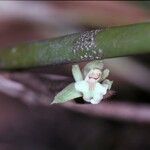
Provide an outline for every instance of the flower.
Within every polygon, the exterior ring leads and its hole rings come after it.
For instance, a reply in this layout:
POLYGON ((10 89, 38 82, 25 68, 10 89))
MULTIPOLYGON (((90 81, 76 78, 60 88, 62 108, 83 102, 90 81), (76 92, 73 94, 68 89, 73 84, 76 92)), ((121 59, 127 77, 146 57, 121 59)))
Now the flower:
POLYGON ((82 73, 79 67, 79 65, 73 65, 72 68, 72 73, 75 80, 75 82, 70 84, 56 95, 53 102, 51 103, 62 103, 73 99, 79 97, 83 97, 83 101, 84 100, 93 104, 98 104, 103 98, 103 97, 107 92, 108 89, 109 91, 112 85, 113 81, 108 80, 107 78, 109 74, 109 70, 107 69, 103 70, 103 65, 102 61, 97 60, 86 64, 86 65, 83 70, 82 73))
POLYGON ((75 84, 75 89, 83 94, 83 99, 88 102, 91 102, 93 104, 98 104, 103 98, 103 97, 106 93, 109 87, 108 83, 102 84, 98 82, 100 80, 102 72, 98 69, 92 69, 86 76, 84 80, 80 81, 77 81, 75 84))

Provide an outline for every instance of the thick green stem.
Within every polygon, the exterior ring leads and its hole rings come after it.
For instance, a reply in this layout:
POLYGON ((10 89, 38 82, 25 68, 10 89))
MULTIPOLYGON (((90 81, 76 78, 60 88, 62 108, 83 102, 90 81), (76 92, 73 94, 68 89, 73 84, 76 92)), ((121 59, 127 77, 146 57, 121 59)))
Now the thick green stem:
POLYGON ((136 24, 124 26, 108 28, 106 29, 92 31, 88 31, 83 33, 78 33, 65 36, 54 39, 23 44, 21 44, 15 47, 0 50, 0 69, 20 69, 55 64, 59 64, 73 62, 87 61, 88 60, 103 59, 113 57, 125 56, 129 55, 145 53, 150 53, 150 23, 142 23, 140 24, 136 24))

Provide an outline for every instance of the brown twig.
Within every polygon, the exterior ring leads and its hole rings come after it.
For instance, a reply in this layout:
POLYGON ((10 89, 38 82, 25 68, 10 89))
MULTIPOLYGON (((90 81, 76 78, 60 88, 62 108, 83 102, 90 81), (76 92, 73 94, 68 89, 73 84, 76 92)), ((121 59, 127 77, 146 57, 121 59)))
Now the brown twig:
POLYGON ((24 85, 23 84, 9 79, 10 78, 5 78, 4 76, 0 75, 0 92, 5 94, 13 98, 15 98, 23 100, 25 103, 30 104, 37 104, 42 101, 40 100, 42 99, 43 104, 48 98, 49 97, 41 93, 40 94, 35 92, 31 89, 29 89, 24 85))
POLYGON ((150 124, 150 106, 148 105, 137 105, 126 103, 118 103, 120 102, 108 103, 102 102, 102 103, 98 105, 84 104, 85 105, 81 104, 68 103, 64 104, 64 108, 65 107, 69 109, 83 113, 86 113, 93 116, 98 116, 111 119, 127 121, 132 122, 143 123, 150 124))

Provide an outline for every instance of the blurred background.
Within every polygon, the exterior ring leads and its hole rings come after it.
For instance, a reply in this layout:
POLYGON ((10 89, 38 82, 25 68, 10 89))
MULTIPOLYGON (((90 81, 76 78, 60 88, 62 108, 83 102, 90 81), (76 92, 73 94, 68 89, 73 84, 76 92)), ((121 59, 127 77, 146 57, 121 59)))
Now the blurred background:
MULTIPOLYGON (((21 71, 0 71, 0 150, 22 150, 26 149, 31 150, 53 150, 58 149, 81 150, 96 150, 100 149, 109 150, 133 150, 150 149, 149 139, 150 137, 150 77, 150 54, 136 56, 108 59, 104 60, 105 67, 111 70, 110 79, 114 81, 113 89, 116 93, 112 98, 104 100, 100 105, 78 104, 73 101, 62 105, 49 105, 56 93, 63 89, 66 85, 73 81, 71 73, 71 65, 51 66, 21 71)), ((118 26, 150 21, 150 1, 0 1, 0 50, 5 47, 12 46, 25 42, 29 42, 57 37, 68 34, 104 27, 118 26)), ((80 63, 82 68, 86 63, 80 63)))

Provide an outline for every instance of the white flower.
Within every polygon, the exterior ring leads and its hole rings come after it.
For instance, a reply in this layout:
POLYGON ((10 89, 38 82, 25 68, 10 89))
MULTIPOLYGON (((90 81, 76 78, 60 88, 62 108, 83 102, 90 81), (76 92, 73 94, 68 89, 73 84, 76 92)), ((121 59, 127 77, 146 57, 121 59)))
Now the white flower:
POLYGON ((108 87, 109 86, 103 86, 105 85, 98 83, 100 82, 95 83, 95 85, 94 89, 90 90, 89 83, 87 81, 83 80, 84 81, 79 81, 75 83, 75 89, 83 94, 83 99, 88 102, 91 102, 93 104, 97 104, 102 100, 104 95, 106 94, 108 87))
POLYGON ((110 80, 107 80, 102 84, 98 82, 100 80, 102 73, 99 69, 91 69, 87 75, 86 74, 85 80, 75 82, 75 89, 83 94, 83 99, 88 102, 91 102, 93 104, 97 104, 102 100, 104 95, 106 94, 108 89, 110 88, 109 81, 110 80))
POLYGON ((72 83, 70 84, 57 94, 54 99, 53 103, 61 103, 74 99, 74 98, 83 97, 84 100, 93 104, 97 104, 102 100, 104 96, 107 92, 108 89, 109 91, 112 85, 113 81, 108 80, 107 78, 109 74, 109 70, 107 69, 103 70, 103 65, 102 61, 97 60, 89 63, 83 68, 83 72, 82 73, 78 65, 73 65, 72 68, 72 73, 75 80, 75 83, 72 83))

